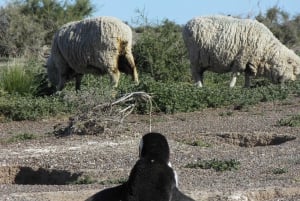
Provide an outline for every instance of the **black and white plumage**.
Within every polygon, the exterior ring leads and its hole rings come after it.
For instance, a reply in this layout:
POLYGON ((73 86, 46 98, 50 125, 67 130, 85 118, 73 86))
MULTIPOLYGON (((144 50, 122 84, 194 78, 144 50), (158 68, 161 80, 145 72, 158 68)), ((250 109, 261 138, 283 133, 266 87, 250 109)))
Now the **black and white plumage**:
POLYGON ((122 185, 100 191, 100 192, 94 195, 86 201, 161 201, 193 201, 192 199, 180 192, 177 186, 177 177, 175 171, 171 168, 169 160, 170 154, 169 146, 166 138, 161 133, 152 133, 145 134, 140 142, 139 151, 140 159, 136 163, 131 171, 128 181, 122 185))
POLYGON ((151 201, 155 200, 160 201, 167 201, 171 200, 173 190, 176 186, 176 182, 175 175, 173 169, 169 165, 169 158, 170 152, 168 143, 166 138, 162 134, 158 133, 147 133, 141 140, 139 150, 140 154, 140 158, 135 165, 131 172, 128 182, 128 199, 134 201, 151 201))

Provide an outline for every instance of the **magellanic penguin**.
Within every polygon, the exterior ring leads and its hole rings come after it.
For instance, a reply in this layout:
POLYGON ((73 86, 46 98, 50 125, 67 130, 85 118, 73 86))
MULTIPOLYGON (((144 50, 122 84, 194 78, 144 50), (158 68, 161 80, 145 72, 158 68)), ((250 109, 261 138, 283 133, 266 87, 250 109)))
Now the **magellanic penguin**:
POLYGON ((177 178, 176 174, 173 170, 169 161, 170 151, 167 139, 161 134, 152 132, 143 136, 140 142, 139 149, 139 159, 134 166, 130 173, 128 181, 121 185, 101 191, 91 197, 87 201, 161 201, 192 201, 194 200, 180 192, 177 186, 177 178))

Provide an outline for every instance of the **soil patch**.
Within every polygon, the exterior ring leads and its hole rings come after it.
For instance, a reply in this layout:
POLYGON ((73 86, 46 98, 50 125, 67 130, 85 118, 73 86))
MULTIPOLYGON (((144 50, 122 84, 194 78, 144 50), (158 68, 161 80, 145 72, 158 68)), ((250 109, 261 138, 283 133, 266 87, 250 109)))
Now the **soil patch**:
MULTIPOLYGON (((191 113, 181 113, 173 115, 153 115, 151 121, 152 131, 163 133, 168 139, 171 150, 171 163, 179 178, 179 189, 197 200, 211 201, 224 200, 255 200, 259 201, 300 200, 300 127, 278 126, 277 122, 282 119, 300 114, 300 97, 295 97, 284 102, 270 102, 252 106, 244 110, 235 110, 231 107, 214 109, 208 109, 191 113), (213 169, 189 168, 185 165, 201 161, 238 161, 239 167, 220 172, 213 169)), ((32 140, 16 141, 0 144, 0 200, 6 201, 48 201, 61 200, 65 201, 84 200, 96 192, 108 187, 114 186, 127 179, 131 169, 138 158, 138 146, 141 136, 148 132, 150 127, 149 115, 129 115, 120 126, 113 126, 105 132, 94 130, 97 135, 70 135, 58 138, 54 134, 54 126, 58 124, 67 125, 68 119, 52 119, 40 121, 9 122, 0 124, 0 139, 6 139, 24 132, 33 133, 38 137, 32 140), (83 182, 75 185, 72 181, 85 177, 92 178, 92 182, 83 182)))
POLYGON ((220 133, 222 134, 217 134, 217 136, 223 138, 225 142, 231 144, 243 147, 267 146, 274 145, 279 145, 288 141, 295 140, 296 136, 295 135, 283 134, 279 134, 273 133, 275 134, 269 133, 220 133))

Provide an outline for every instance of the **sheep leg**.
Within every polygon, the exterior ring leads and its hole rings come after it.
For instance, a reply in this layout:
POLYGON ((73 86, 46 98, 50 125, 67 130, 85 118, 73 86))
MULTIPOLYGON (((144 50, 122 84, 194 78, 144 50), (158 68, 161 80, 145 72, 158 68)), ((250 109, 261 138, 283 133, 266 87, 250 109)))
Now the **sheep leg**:
POLYGON ((75 77, 75 87, 76 91, 79 91, 80 90, 81 82, 83 75, 84 74, 76 74, 75 77))
POLYGON ((125 56, 129 63, 133 71, 133 75, 132 75, 134 80, 136 84, 139 84, 138 74, 137 71, 133 56, 131 52, 131 51, 127 53, 126 52, 125 56))
POLYGON ((229 88, 233 88, 235 85, 237 80, 237 76, 240 74, 237 72, 233 72, 232 74, 232 78, 229 86, 231 87, 229 88))
POLYGON ((245 75, 245 83, 244 87, 246 88, 250 88, 251 84, 251 76, 255 76, 257 72, 257 70, 256 70, 254 65, 249 62, 246 64, 245 75))
POLYGON ((120 71, 116 69, 114 70, 109 72, 111 81, 113 86, 113 88, 119 87, 118 86, 118 85, 120 77, 120 71))
POLYGON ((198 79, 196 80, 195 85, 196 86, 202 88, 203 86, 203 75, 204 74, 200 75, 198 79))
POLYGON ((198 70, 196 69, 200 69, 202 68, 197 66, 199 65, 193 64, 192 65, 191 69, 193 78, 195 82, 195 86, 197 87, 201 87, 199 88, 203 87, 203 78, 204 70, 198 70))
POLYGON ((59 92, 60 91, 65 87, 66 80, 66 77, 65 77, 61 75, 59 79, 58 88, 57 86, 59 92))
POLYGON ((246 88, 250 88, 251 84, 251 80, 250 75, 251 74, 245 73, 245 83, 244 87, 246 88))

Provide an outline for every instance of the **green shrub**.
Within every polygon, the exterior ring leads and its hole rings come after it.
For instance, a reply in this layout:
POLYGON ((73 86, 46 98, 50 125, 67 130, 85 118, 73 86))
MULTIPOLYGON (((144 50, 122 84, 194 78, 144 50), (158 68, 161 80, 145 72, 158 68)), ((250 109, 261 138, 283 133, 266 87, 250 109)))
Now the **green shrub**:
POLYGON ((283 174, 288 172, 289 171, 285 168, 274 168, 272 171, 273 174, 283 174))
POLYGON ((13 95, 7 94, 0 97, 0 116, 3 115, 7 119, 19 121, 20 120, 36 120, 40 118, 46 118, 44 117, 54 116, 59 114, 70 113, 74 110, 75 106, 76 105, 70 102, 66 102, 63 97, 59 96, 51 96, 46 98, 40 97, 35 97, 28 95, 29 96, 13 95))
POLYGON ((261 12, 260 14, 256 16, 256 19, 266 25, 272 32, 281 42, 289 47, 295 47, 300 45, 300 33, 299 29, 300 21, 300 15, 298 15, 292 18, 290 16, 288 13, 277 6, 272 6, 274 7, 269 8, 264 15, 261 12))
MULTIPOLYGON (((164 20, 159 24, 154 26, 150 26, 146 23, 142 24, 138 29, 144 28, 144 32, 137 34, 138 38, 136 43, 133 48, 133 53, 135 58, 136 64, 139 69, 140 73, 145 73, 151 76, 154 80, 167 82, 168 81, 174 81, 178 82, 183 81, 189 81, 190 77, 189 62, 187 58, 187 51, 184 44, 181 34, 181 27, 173 22, 168 20, 164 20)), ((147 19, 144 20, 147 22, 147 19)))
POLYGON ((10 138, 6 140, 6 143, 18 142, 23 141, 36 139, 38 137, 34 134, 30 133, 21 133, 23 134, 19 134, 10 138))
POLYGON ((62 25, 68 22, 82 19, 89 16, 94 10, 90 0, 76 0, 71 2, 67 1, 51 0, 52 1, 38 0, 12 0, 0 9, 0 31, 1 34, 0 39, 0 55, 17 56, 26 56, 30 57, 35 56, 40 56, 44 45, 50 45, 55 31, 62 25))
MULTIPOLYGON (((121 76, 120 85, 116 91, 116 96, 114 97, 108 76, 100 77, 89 75, 84 77, 83 82, 82 90, 76 93, 72 81, 64 90, 58 94, 53 96, 49 96, 35 97, 30 94, 11 94, 0 91, 0 116, 4 116, 6 119, 17 120, 34 120, 59 114, 64 113, 70 114, 76 111, 86 111, 95 106, 100 104, 109 102, 128 93, 136 91, 143 91, 151 95, 153 100, 153 105, 152 112, 157 112, 172 113, 197 111, 209 107, 220 107, 232 105, 240 108, 258 103, 262 101, 267 101, 282 100, 287 98, 289 94, 293 94, 300 89, 298 82, 289 83, 284 89, 278 85, 271 85, 248 89, 237 87, 231 90, 227 85, 220 86, 212 84, 211 87, 197 88, 189 83, 181 82, 177 83, 173 82, 162 82, 154 81, 152 78, 145 75, 141 75, 141 82, 137 87, 128 76, 121 76)), ((150 104, 142 100, 137 106, 135 112, 143 114, 148 113, 150 108, 150 104)))
POLYGON ((280 126, 298 127, 300 127, 300 114, 296 115, 294 115, 290 117, 284 119, 280 119, 277 124, 280 126))
POLYGON ((98 181, 94 179, 90 176, 88 175, 84 175, 86 176, 79 177, 77 180, 69 182, 66 184, 73 185, 79 185, 88 184, 92 184, 97 182, 98 181))
POLYGON ((204 147, 202 148, 207 147, 211 147, 212 145, 202 140, 198 140, 192 141, 182 140, 184 141, 179 141, 181 142, 191 146, 204 147))
MULTIPOLYGON (((289 85, 283 88, 279 85, 270 85, 248 89, 240 87, 230 88, 226 85, 216 85, 212 84, 203 88, 198 88, 189 83, 183 82, 162 82, 156 81, 146 76, 141 76, 141 83, 137 86, 130 85, 129 88, 125 81, 119 88, 119 96, 126 93, 129 91, 144 91, 152 96, 154 108, 154 112, 174 113, 179 112, 190 112, 209 107, 214 107, 212 108, 234 105, 241 108, 250 105, 256 104, 260 102, 279 100, 283 100, 287 98, 289 94, 300 89, 300 88, 294 88, 289 85)), ((141 114, 149 111, 149 105, 145 104, 141 104, 137 109, 141 114)))
POLYGON ((185 167, 188 168, 194 168, 209 169, 213 169, 216 171, 222 171, 220 172, 227 171, 238 170, 240 165, 240 162, 234 159, 221 161, 223 160, 211 159, 213 160, 200 160, 196 162, 198 163, 191 163, 186 165, 185 167))
POLYGON ((111 184, 115 185, 118 184, 122 184, 126 182, 127 182, 127 178, 120 178, 116 179, 113 179, 101 181, 100 180, 99 184, 104 185, 113 185, 111 184))

